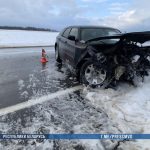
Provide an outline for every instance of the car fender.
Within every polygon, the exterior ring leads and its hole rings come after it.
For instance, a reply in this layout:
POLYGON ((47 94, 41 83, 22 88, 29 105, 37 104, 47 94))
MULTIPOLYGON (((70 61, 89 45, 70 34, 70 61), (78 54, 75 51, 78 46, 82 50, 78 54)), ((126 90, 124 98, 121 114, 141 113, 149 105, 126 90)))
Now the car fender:
POLYGON ((76 66, 76 68, 80 68, 85 61, 87 61, 91 60, 92 61, 94 57, 95 55, 96 57, 96 49, 91 46, 87 46, 86 51, 81 55, 79 60, 76 66))

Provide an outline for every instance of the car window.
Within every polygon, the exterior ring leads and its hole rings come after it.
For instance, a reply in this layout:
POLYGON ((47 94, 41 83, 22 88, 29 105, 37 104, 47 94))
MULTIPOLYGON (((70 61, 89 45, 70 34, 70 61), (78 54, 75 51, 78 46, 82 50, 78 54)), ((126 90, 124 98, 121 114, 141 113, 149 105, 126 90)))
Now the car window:
POLYGON ((68 38, 69 34, 71 29, 69 28, 65 30, 62 36, 66 38, 68 38))
POLYGON ((120 33, 119 30, 106 28, 84 28, 86 29, 82 29, 81 32, 81 40, 87 41, 88 40, 96 38, 105 36, 109 36, 120 33))
POLYGON ((70 33, 71 36, 75 36, 76 39, 78 39, 78 29, 76 28, 72 28, 71 32, 70 33))

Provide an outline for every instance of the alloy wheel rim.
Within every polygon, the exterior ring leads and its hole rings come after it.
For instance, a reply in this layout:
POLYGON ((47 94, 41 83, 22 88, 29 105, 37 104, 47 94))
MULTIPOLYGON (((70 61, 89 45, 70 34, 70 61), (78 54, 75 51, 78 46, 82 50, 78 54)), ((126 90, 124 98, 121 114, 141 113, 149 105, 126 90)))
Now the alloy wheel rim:
POLYGON ((93 64, 90 64, 85 70, 85 78, 90 85, 99 85, 103 83, 105 81, 106 77, 106 71, 103 69, 99 69, 95 68, 93 64))

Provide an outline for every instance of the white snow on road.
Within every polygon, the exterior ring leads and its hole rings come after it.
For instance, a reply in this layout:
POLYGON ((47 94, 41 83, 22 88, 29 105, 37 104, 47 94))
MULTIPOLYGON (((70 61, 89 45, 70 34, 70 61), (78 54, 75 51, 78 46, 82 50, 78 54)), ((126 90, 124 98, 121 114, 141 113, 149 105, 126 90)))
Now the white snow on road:
MULTIPOLYGON (((117 90, 109 89, 97 89, 85 88, 79 92, 72 92, 81 89, 81 86, 73 87, 68 87, 67 79, 70 77, 66 75, 66 68, 60 68, 54 64, 54 56, 50 55, 49 62, 45 68, 38 67, 26 78, 18 78, 18 90, 21 97, 21 103, 23 99, 31 100, 16 106, 0 110, 1 115, 0 120, 0 132, 3 133, 99 133, 103 134, 112 133, 123 133, 127 134, 134 133, 150 133, 150 86, 150 77, 146 77, 144 83, 139 83, 137 88, 124 83, 120 84, 117 90)), ((42 142, 32 140, 28 141, 27 146, 19 141, 12 140, 12 142, 0 143, 0 149, 37 149, 45 150, 46 148, 55 149, 65 149, 67 150, 80 148, 86 150, 112 150, 118 145, 118 150, 149 150, 150 146, 150 140, 141 140, 121 142, 119 147, 118 141, 104 140, 62 140, 58 141, 46 140, 42 142)), ((36 61, 40 61, 38 57, 36 61)), ((8 72, 4 73, 12 75, 8 72)), ((17 49, 15 53, 18 53, 17 49)))
POLYGON ((28 101, 21 103, 8 107, 1 109, 0 110, 0 116, 1 116, 11 113, 15 112, 22 109, 29 108, 32 106, 43 103, 50 100, 55 98, 60 97, 63 95, 74 92, 78 90, 82 89, 82 86, 78 86, 64 90, 60 91, 47 95, 34 99, 32 99, 28 101))
POLYGON ((30 31, 14 30, 0 30, 0 47, 16 47, 33 46, 49 46, 54 45, 56 38, 56 37, 58 34, 58 32, 52 32, 36 31, 30 31))
MULTIPOLYGON (((127 85, 120 85, 119 89, 115 91, 115 90, 111 89, 101 90, 103 89, 92 90, 92 91, 85 88, 84 93, 85 94, 87 99, 91 102, 91 104, 98 108, 102 109, 108 116, 111 121, 117 126, 119 131, 126 134, 129 133, 142 134, 146 134, 150 133, 150 77, 147 77, 144 83, 139 84, 137 88, 127 85)), ((150 141, 148 140, 139 140, 139 141, 133 144, 136 148, 137 149, 141 150, 142 149, 150 148, 150 141)))

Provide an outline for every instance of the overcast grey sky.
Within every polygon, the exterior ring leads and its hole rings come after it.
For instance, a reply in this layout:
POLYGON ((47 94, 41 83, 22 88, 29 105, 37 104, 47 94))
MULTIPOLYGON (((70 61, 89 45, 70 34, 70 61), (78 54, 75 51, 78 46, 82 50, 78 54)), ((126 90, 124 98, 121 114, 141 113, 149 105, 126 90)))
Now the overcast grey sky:
POLYGON ((0 0, 0 25, 17 26, 28 26, 43 27, 57 29, 57 30, 69 25, 103 25, 115 27, 120 29, 124 31, 129 31, 150 30, 150 10, 149 12, 150 1, 148 0, 91 0, 0 0))

